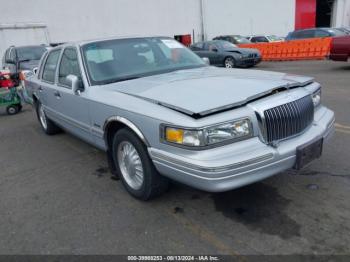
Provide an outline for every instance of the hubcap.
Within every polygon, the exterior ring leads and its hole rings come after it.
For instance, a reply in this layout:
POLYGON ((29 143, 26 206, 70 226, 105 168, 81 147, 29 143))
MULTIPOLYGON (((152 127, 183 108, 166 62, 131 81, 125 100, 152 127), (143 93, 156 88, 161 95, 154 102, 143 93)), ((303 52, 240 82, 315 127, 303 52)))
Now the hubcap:
POLYGON ((8 110, 9 113, 11 114, 15 114, 16 113, 16 109, 14 107, 10 107, 8 110))
POLYGON ((225 60, 225 67, 228 68, 233 68, 234 66, 233 60, 229 58, 225 60))
POLYGON ((41 124, 46 131, 47 128, 47 121, 45 113, 42 105, 40 103, 39 108, 39 117, 41 124))
POLYGON ((144 173, 140 156, 134 146, 130 142, 124 141, 119 144, 117 151, 117 157, 119 166, 123 177, 128 185, 135 190, 141 189, 144 179, 144 173))

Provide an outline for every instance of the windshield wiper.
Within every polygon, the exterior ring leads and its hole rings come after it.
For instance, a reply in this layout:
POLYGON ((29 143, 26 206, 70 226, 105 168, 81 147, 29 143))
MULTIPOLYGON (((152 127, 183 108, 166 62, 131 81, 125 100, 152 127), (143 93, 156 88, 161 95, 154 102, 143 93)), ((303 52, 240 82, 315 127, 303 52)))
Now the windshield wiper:
POLYGON ((103 81, 102 84, 109 84, 113 83, 126 81, 131 80, 137 79, 141 77, 134 76, 136 77, 128 77, 120 78, 109 80, 103 81))

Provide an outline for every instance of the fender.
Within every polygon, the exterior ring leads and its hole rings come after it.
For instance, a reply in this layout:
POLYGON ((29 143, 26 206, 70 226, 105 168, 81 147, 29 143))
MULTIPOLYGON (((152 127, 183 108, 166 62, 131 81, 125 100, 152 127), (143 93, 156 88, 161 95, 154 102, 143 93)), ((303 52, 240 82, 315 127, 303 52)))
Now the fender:
POLYGON ((130 128, 145 144, 148 148, 150 146, 147 140, 139 128, 133 123, 129 120, 123 117, 117 116, 111 116, 113 117, 109 117, 105 122, 103 128, 105 141, 107 141, 106 138, 106 134, 107 134, 106 130, 108 126, 111 122, 118 122, 123 124, 130 128))

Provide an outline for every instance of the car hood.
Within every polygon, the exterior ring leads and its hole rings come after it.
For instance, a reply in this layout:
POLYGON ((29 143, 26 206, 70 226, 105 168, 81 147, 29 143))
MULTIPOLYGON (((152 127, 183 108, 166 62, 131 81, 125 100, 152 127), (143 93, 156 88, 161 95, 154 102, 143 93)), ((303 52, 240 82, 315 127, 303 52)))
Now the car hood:
POLYGON ((112 84, 106 86, 111 92, 119 92, 140 98, 178 111, 193 116, 204 116, 219 111, 225 110, 245 104, 250 101, 266 95, 277 89, 304 86, 312 82, 313 78, 287 74, 256 70, 232 69, 221 69, 213 67, 205 67, 194 69, 177 71, 169 73, 136 79, 112 84))

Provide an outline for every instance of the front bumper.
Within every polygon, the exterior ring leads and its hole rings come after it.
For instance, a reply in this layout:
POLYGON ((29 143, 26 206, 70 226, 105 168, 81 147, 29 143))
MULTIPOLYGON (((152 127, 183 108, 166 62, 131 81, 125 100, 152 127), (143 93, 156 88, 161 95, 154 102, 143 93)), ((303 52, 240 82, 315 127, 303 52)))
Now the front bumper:
POLYGON ((281 142, 277 148, 262 143, 258 137, 253 138, 221 147, 200 151, 196 151, 191 157, 187 156, 178 155, 153 148, 148 149, 150 155, 157 170, 162 174, 172 179, 199 189, 211 192, 221 192, 237 188, 266 178, 291 168, 294 166, 296 159, 296 148, 309 142, 318 137, 323 137, 325 142, 331 137, 334 132, 334 112, 322 106, 315 113, 314 123, 305 131, 299 135, 281 142))
POLYGON ((253 66, 261 62, 262 60, 262 58, 260 57, 256 57, 252 58, 242 58, 242 59, 237 61, 236 64, 236 66, 241 67, 253 66))

